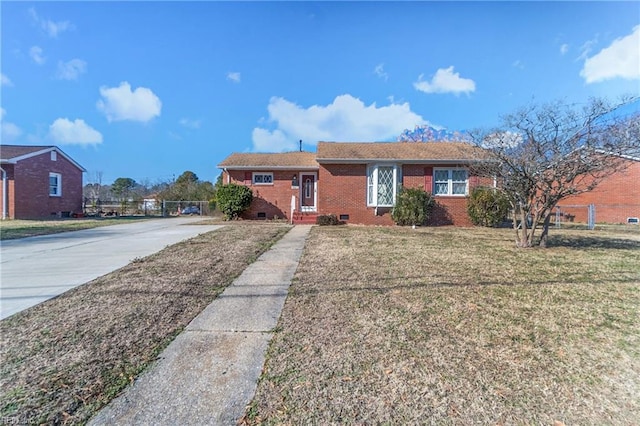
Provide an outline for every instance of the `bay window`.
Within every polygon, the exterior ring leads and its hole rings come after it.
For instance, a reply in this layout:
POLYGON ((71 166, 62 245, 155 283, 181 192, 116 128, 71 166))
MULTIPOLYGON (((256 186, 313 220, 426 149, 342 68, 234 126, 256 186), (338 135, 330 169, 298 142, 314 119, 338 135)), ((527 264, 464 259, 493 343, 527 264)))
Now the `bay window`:
POLYGON ((368 167, 367 180, 367 205, 379 207, 392 207, 395 203, 399 178, 399 171, 397 165, 372 165, 368 167))

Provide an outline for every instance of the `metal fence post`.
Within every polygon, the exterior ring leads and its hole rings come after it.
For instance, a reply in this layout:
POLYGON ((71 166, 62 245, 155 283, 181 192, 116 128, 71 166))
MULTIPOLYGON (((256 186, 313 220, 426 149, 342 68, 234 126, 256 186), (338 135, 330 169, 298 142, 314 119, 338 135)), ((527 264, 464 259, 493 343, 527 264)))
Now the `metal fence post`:
POLYGON ((588 229, 592 231, 595 227, 595 205, 593 204, 589 204, 588 209, 588 229))

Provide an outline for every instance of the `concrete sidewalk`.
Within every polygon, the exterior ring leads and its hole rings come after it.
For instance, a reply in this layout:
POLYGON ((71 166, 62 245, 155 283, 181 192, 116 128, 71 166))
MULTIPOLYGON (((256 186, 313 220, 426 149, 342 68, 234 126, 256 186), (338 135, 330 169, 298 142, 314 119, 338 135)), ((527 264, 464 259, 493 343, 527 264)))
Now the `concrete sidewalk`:
POLYGON ((253 263, 172 342, 159 357, 159 361, 119 397, 101 411, 90 421, 89 425, 178 425, 235 425, 253 396, 264 363, 266 350, 286 299, 291 280, 297 268, 310 227, 298 225, 253 263))

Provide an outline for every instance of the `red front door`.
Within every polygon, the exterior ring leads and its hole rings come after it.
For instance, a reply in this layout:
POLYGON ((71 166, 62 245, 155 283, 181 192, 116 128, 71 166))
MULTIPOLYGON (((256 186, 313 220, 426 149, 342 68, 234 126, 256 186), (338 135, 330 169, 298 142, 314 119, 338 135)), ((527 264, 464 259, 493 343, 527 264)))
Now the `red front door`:
POLYGON ((302 184, 301 187, 301 202, 302 210, 311 210, 315 209, 315 175, 302 174, 301 179, 302 184))

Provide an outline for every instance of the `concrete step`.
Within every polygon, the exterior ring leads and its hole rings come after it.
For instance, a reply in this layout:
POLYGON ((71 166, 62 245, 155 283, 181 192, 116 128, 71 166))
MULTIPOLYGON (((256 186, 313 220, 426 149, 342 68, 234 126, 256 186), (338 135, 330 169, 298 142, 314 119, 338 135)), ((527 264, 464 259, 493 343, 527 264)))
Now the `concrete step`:
POLYGON ((296 213, 293 218, 293 224, 316 224, 316 220, 318 215, 317 213, 296 213))

